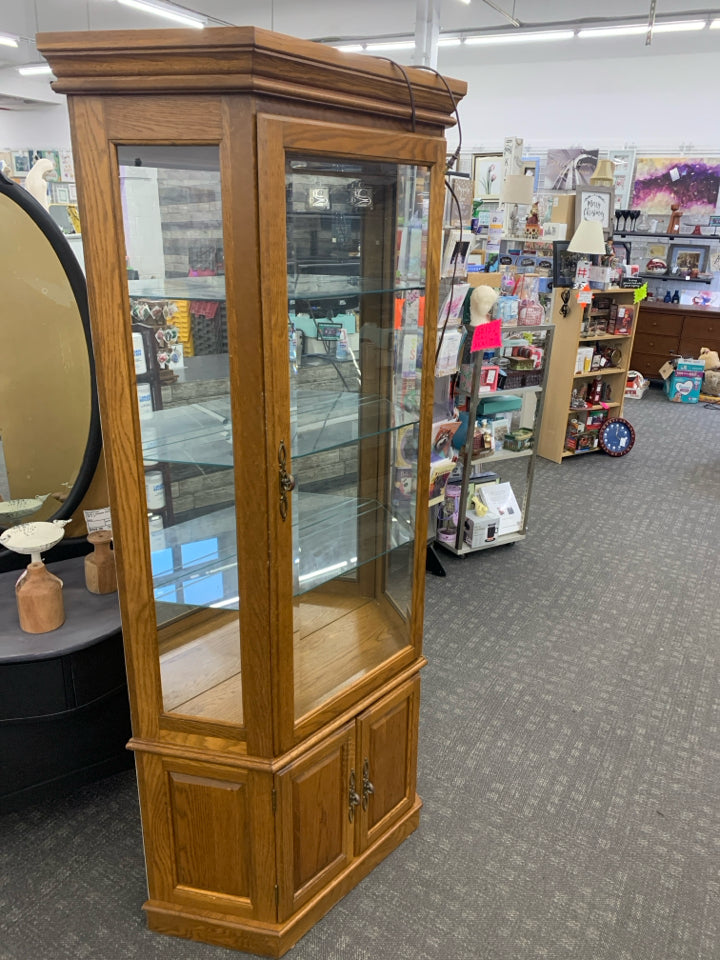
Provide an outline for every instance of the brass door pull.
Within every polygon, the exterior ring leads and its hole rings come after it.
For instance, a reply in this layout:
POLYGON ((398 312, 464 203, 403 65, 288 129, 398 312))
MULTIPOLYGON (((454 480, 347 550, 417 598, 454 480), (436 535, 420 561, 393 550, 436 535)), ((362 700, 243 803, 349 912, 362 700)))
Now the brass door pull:
POLYGON ((283 520, 287 519, 288 509, 288 500, 287 493, 295 488, 295 479, 292 474, 287 472, 287 453, 284 440, 281 440, 278 451, 279 475, 280 497, 279 502, 280 513, 283 520))
POLYGON ((370 795, 374 793, 374 787, 369 778, 369 762, 367 758, 363 762, 362 785, 362 810, 367 811, 369 800, 370 795))
POLYGON ((356 790, 356 777, 354 769, 350 772, 349 791, 349 812, 348 810, 349 821, 352 823, 354 819, 354 813, 355 807, 361 803, 361 799, 356 790))

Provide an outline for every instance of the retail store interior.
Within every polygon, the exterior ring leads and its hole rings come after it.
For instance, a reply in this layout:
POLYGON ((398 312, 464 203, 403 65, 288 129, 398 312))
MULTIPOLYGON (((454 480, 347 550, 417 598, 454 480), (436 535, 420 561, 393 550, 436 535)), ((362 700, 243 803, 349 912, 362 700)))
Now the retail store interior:
POLYGON ((401 0, 392 4, 281 0, 37 0, 0 11, 0 268, 5 346, 0 370, 0 957, 103 960, 256 956, 367 960, 705 960, 719 955, 720 754, 717 541, 720 524, 720 129, 708 92, 720 52, 720 7, 688 9, 678 0, 401 0))

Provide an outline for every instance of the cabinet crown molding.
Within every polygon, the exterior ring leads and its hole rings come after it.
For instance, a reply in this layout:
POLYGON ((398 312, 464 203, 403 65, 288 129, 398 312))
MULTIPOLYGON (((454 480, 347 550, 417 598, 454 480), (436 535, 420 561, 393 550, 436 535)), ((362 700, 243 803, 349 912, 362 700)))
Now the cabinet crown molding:
POLYGON ((411 120, 411 85, 416 122, 444 128, 455 124, 454 105, 466 94, 467 83, 447 77, 445 82, 433 72, 415 67, 404 67, 376 57, 340 52, 331 46, 307 40, 302 40, 254 27, 223 27, 206 29, 196 35, 182 29, 159 30, 38 33, 37 49, 49 61, 56 79, 51 86, 59 94, 97 94, 241 92, 319 103, 411 120))

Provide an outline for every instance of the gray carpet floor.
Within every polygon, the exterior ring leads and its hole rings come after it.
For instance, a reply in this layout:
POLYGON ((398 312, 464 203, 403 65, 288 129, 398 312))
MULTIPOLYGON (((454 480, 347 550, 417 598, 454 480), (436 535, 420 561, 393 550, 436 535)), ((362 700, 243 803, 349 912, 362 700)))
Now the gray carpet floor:
MULTIPOLYGON (((290 954, 293 960, 562 960, 716 960, 720 955, 720 631, 717 550, 720 533, 720 407, 671 404, 655 389, 641 401, 628 401, 625 414, 637 428, 636 448, 623 460, 593 454, 557 465, 539 461, 527 541, 462 559, 443 554, 448 576, 427 580, 426 649, 420 736, 419 790, 425 802, 420 829, 312 929, 290 954)), ((6 960, 218 960, 243 954, 148 933, 140 910, 146 891, 134 776, 129 772, 106 779, 63 799, 0 818, 0 957, 6 960)))

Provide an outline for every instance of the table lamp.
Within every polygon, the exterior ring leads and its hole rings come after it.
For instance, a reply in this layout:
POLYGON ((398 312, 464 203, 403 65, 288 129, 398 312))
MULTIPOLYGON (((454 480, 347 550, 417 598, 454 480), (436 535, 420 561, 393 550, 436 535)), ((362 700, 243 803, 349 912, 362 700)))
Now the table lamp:
POLYGON ((581 220, 576 229, 568 246, 568 252, 604 256, 607 252, 602 223, 598 221, 581 220))

